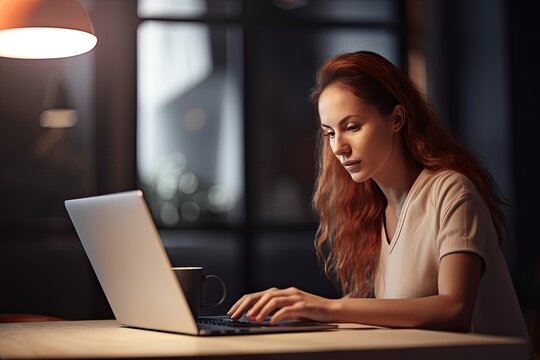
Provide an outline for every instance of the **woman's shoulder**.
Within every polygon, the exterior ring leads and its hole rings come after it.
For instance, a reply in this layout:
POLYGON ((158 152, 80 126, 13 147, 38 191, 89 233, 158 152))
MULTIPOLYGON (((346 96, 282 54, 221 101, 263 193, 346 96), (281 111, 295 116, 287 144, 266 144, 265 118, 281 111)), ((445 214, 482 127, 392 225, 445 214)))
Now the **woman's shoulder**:
POLYGON ((441 199, 441 197, 445 198, 449 197, 459 197, 469 195, 476 195, 477 191, 472 181, 465 175, 457 171, 451 169, 435 170, 426 170, 427 184, 429 184, 429 190, 435 198, 441 199))
POLYGON ((449 169, 443 169, 439 170, 426 170, 428 178, 431 178, 431 181, 443 185, 455 185, 457 184, 466 186, 473 185, 470 179, 465 175, 455 170, 449 169))

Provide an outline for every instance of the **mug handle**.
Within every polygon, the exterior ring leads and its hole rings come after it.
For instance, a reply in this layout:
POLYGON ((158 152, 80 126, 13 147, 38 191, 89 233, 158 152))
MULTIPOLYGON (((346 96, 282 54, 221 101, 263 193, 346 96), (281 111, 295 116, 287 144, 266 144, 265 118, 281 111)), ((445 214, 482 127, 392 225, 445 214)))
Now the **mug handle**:
POLYGON ((218 301, 214 303, 204 304, 201 305, 201 308, 209 308, 217 306, 223 303, 226 298, 227 294, 227 291, 225 283, 219 276, 215 275, 205 275, 204 278, 205 281, 210 278, 214 278, 218 280, 220 283, 222 287, 223 292, 221 297, 218 301))

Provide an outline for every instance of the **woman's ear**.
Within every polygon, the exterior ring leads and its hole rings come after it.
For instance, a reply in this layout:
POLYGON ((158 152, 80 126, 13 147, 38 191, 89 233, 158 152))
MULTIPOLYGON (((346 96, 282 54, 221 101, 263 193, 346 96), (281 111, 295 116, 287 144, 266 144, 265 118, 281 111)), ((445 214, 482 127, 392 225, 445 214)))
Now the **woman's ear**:
POLYGON ((402 128, 405 122, 404 109, 402 105, 401 104, 397 104, 394 108, 391 117, 392 115, 392 124, 394 132, 399 132, 402 128))

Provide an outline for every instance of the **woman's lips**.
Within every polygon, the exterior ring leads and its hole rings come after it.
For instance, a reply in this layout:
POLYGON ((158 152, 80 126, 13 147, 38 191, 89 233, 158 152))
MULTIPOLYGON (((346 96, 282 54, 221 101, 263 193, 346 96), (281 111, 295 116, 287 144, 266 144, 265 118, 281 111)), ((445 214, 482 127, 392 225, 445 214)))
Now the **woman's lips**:
POLYGON ((361 163, 361 161, 347 161, 343 163, 342 164, 348 172, 353 172, 359 168, 361 163))

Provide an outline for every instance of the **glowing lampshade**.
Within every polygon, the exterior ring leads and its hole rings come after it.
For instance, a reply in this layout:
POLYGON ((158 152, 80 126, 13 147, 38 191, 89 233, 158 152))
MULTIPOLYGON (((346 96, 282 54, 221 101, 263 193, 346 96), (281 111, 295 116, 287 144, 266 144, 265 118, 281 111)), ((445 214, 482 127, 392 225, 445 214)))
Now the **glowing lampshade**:
POLYGON ((60 58, 78 55, 89 51, 94 48, 97 42, 90 19, 83 6, 76 0, 0 0, 0 56, 5 57, 31 59, 39 59, 60 58))

